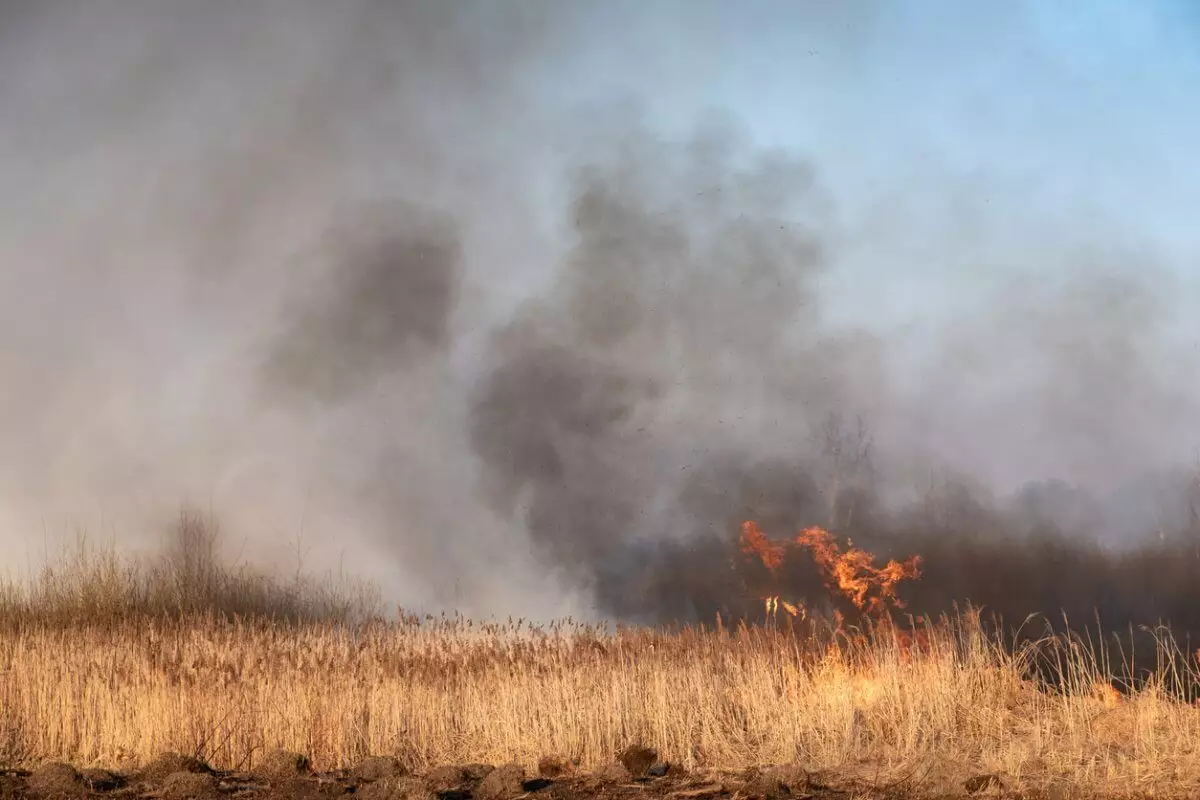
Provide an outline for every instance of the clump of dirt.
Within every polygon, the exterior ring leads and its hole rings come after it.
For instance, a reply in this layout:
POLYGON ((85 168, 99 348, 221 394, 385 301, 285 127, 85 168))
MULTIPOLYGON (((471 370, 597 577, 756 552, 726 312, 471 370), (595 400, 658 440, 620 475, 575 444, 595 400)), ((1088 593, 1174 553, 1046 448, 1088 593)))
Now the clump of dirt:
POLYGON ((22 791, 25 785, 25 779, 23 775, 13 771, 0 773, 0 798, 7 800, 23 796, 22 791))
POLYGON ((272 782, 278 782, 285 781, 306 775, 309 771, 310 764, 307 756, 297 753, 280 749, 276 749, 267 753, 256 767, 252 770, 252 774, 272 782))
POLYGON ((606 765, 600 768, 593 773, 593 777, 602 782, 615 783, 628 782, 632 777, 630 772, 622 762, 618 761, 606 765))
POLYGON ((798 765, 789 764, 785 765, 777 765, 749 771, 743 793, 750 796, 778 800, 791 797, 806 795, 811 787, 811 781, 809 773, 798 765))
POLYGON ((658 754, 655 749, 636 744, 628 747, 619 754, 618 759, 633 777, 645 776, 658 759, 658 754))
POLYGON ((49 762, 35 769, 30 775, 27 782, 27 787, 35 796, 45 798, 56 798, 82 795, 84 791, 84 783, 82 778, 75 768, 68 764, 60 762, 49 762))
POLYGON ((138 781, 157 784, 162 783, 169 776, 176 773, 193 773, 202 774, 211 773, 211 768, 198 759, 175 752, 165 752, 148 763, 137 775, 138 781))
POLYGON ((217 780, 213 775, 206 772, 198 772, 183 771, 170 774, 163 781, 161 794, 162 800, 202 800, 206 798, 214 798, 219 795, 217 780))
POLYGON ((460 767, 467 780, 472 781, 480 781, 487 777, 495 768, 493 765, 480 763, 472 763, 460 767))
POLYGON ((524 792, 524 785, 526 781, 526 770, 518 764, 508 764, 492 770, 483 780, 474 794, 475 800, 503 800, 514 797, 524 792))
POLYGON ((90 791, 102 793, 115 790, 125 785, 125 781, 123 777, 108 770, 96 768, 80 770, 80 776, 84 784, 90 791))
POLYGON ((372 782, 388 778, 400 777, 406 775, 407 771, 396 758, 385 756, 368 756, 358 763, 350 772, 350 776, 358 781, 372 782))
POLYGON ((347 800, 347 795, 376 800, 844 800, 850 795, 845 788, 831 788, 797 765, 782 765, 731 773, 702 771, 691 773, 662 761, 647 747, 623 751, 624 759, 593 772, 579 770, 574 763, 552 755, 540 760, 537 776, 529 777, 523 765, 512 763, 495 768, 487 765, 443 766, 419 776, 410 775, 396 759, 385 756, 368 757, 351 769, 320 773, 312 772, 304 756, 279 750, 263 759, 257 770, 248 774, 212 770, 200 761, 173 753, 161 755, 139 773, 139 779, 126 788, 124 776, 102 770, 78 771, 65 763, 49 763, 30 773, 18 770, 0 774, 0 800, 100 797, 129 800, 347 800), (642 773, 634 775, 625 762, 642 773))
POLYGON ((441 793, 452 791, 460 788, 471 779, 464 767, 456 765, 445 765, 434 768, 426 773, 424 777, 425 784, 432 792, 441 793))
POLYGON ((538 761, 538 773, 541 777, 549 779, 554 779, 573 774, 576 770, 576 764, 569 760, 561 756, 555 755, 545 755, 538 761))
POLYGON ((357 790, 355 796, 364 800, 437 800, 438 795, 429 789, 424 782, 419 779, 408 776, 385 777, 368 784, 357 790))

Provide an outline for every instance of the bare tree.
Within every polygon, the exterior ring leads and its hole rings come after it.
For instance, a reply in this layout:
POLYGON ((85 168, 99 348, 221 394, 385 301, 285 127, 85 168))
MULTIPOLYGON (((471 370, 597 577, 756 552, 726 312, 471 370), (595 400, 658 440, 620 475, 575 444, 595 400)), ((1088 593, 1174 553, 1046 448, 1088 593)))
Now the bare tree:
POLYGON ((819 451, 821 468, 823 472, 828 511, 828 529, 835 530, 852 523, 858 498, 872 487, 875 475, 872 457, 873 439, 865 420, 861 415, 856 416, 852 423, 848 423, 840 412, 834 411, 827 415, 814 433, 815 443, 819 451))

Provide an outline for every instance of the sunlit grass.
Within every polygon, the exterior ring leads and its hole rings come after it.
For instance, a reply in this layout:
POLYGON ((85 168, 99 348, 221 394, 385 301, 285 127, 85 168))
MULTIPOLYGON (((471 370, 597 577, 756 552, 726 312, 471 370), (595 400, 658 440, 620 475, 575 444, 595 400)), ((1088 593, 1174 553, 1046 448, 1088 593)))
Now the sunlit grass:
POLYGON ((1011 788, 1065 785, 1100 792, 1183 790, 1200 782, 1200 711, 1189 700, 1200 681, 1195 662, 1162 631, 1144 672, 1125 651, 1096 638, 1051 634, 1016 645, 991 633, 969 612, 921 626, 916 638, 885 625, 857 633, 835 632, 811 622, 796 628, 738 625, 672 630, 600 628, 567 620, 541 628, 519 621, 480 623, 459 618, 376 620, 370 592, 313 582, 278 584, 252 572, 218 569, 201 548, 149 566, 130 565, 110 554, 81 553, 25 587, 7 586, 0 601, 0 760, 20 766, 56 758, 82 765, 133 767, 168 749, 196 755, 221 768, 245 768, 269 748, 281 747, 306 753, 318 769, 346 766, 369 754, 392 754, 416 770, 448 762, 535 762, 547 752, 578 759, 586 768, 606 764, 621 747, 637 742, 656 747, 663 758, 694 769, 734 769, 756 764, 789 763, 882 781, 955 781, 980 772, 997 772, 1011 788))

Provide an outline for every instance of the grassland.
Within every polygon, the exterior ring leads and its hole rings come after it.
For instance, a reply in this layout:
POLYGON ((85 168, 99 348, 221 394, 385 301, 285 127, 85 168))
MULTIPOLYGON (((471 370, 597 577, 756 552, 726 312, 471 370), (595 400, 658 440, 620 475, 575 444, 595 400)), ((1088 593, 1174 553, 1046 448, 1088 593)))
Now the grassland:
POLYGON ((655 747, 662 758, 695 772, 792 763, 872 783, 944 791, 977 774, 996 773, 1010 789, 1070 788, 1097 794, 1184 793, 1200 784, 1200 709, 1192 702, 1197 664, 1163 633, 1145 665, 1079 636, 1047 635, 1015 647, 990 634, 971 612, 923 626, 915 648, 888 626, 858 632, 739 624, 674 630, 606 629, 565 621, 539 629, 519 621, 481 624, 458 618, 364 620, 368 595, 276 585, 259 576, 207 570, 203 581, 176 568, 142 572, 113 558, 85 558, 48 572, 31 587, 8 587, 0 612, 0 760, 13 767, 60 759, 78 765, 130 769, 166 751, 180 751, 225 769, 249 769, 269 750, 280 747, 305 754, 320 771, 346 767, 373 753, 391 755, 413 770, 470 762, 535 764, 543 754, 560 754, 588 768, 602 767, 633 742, 655 747), (291 611, 269 620, 260 610, 291 611))

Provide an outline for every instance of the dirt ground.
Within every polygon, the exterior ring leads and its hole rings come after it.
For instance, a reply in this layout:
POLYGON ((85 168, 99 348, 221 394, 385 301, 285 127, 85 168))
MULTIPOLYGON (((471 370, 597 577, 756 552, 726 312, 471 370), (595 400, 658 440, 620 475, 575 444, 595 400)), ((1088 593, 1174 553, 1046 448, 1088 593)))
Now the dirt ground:
MULTIPOLYGON (((986 775, 976 776, 952 791, 932 791, 911 786, 873 786, 840 781, 829 776, 810 773, 795 765, 749 768, 736 772, 690 772, 660 761, 652 750, 632 746, 601 770, 583 772, 566 759, 545 756, 533 773, 517 765, 494 766, 478 764, 442 766, 420 775, 409 774, 397 761, 386 757, 369 757, 352 769, 330 773, 312 772, 303 756, 280 751, 268 755, 257 769, 246 773, 217 771, 194 759, 168 752, 137 772, 125 774, 96 769, 77 769, 64 763, 48 763, 32 770, 0 770, 0 798, 160 798, 166 800, 241 798, 245 800, 295 798, 314 800, 351 795, 369 800, 655 800, 845 800, 864 798, 1001 797, 1041 800, 1008 792, 1000 779, 986 775)), ((1056 793, 1056 800, 1072 793, 1056 793)))

